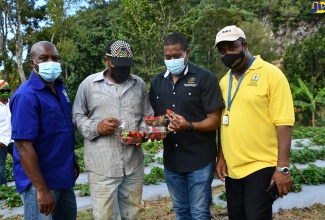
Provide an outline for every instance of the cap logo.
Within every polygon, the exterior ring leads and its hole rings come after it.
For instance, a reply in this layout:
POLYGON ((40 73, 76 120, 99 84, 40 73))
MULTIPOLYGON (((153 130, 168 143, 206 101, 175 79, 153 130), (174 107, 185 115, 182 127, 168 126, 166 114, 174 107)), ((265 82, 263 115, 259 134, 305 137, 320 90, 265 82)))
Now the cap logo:
POLYGON ((114 57, 123 58, 132 58, 132 52, 129 44, 124 41, 118 40, 112 44, 110 48, 111 52, 110 56, 114 57))

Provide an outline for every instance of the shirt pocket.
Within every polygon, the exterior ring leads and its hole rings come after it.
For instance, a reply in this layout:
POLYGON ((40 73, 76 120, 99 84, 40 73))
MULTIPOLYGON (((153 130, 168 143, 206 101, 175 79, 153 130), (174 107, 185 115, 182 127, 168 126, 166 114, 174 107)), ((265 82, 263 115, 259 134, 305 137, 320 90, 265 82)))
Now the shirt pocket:
POLYGON ((143 104, 141 99, 134 99, 130 101, 130 105, 129 112, 132 114, 139 115, 137 114, 142 114, 142 106, 143 104))
POLYGON ((189 109, 196 108, 198 107, 199 106, 197 105, 202 103, 201 96, 201 94, 198 87, 185 87, 181 92, 181 100, 180 98, 181 108, 185 111, 189 109))
MULTIPOLYGON (((42 116, 39 122, 40 122, 40 130, 46 133, 53 133, 54 131, 58 131, 59 124, 58 122, 62 120, 66 120, 67 119, 60 117, 63 115, 58 112, 52 107, 50 106, 46 106, 42 111, 42 116)), ((61 108, 59 111, 61 110, 62 112, 61 108)))

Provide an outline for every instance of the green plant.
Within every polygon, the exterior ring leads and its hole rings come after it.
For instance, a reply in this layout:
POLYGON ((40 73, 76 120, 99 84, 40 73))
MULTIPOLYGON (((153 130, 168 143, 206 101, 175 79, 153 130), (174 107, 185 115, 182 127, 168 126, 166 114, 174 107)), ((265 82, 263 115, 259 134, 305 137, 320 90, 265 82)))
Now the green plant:
POLYGON ((87 183, 83 183, 85 184, 75 184, 74 189, 75 190, 80 190, 79 195, 80 193, 81 198, 83 196, 88 196, 90 195, 89 184, 87 183))
POLYGON ((304 182, 305 184, 314 185, 319 185, 325 182, 325 168, 317 167, 317 166, 313 164, 309 164, 308 167, 302 170, 302 175, 303 175, 306 182, 304 182))
POLYGON ((11 155, 9 153, 7 156, 5 167, 5 175, 8 182, 12 181, 14 180, 13 171, 13 159, 11 155))
POLYGON ((83 158, 84 148, 83 147, 75 149, 75 154, 77 155, 77 159, 80 167, 80 173, 84 172, 85 170, 84 160, 83 158))
POLYGON ((309 109, 310 109, 312 115, 311 116, 311 121, 312 127, 315 127, 315 119, 316 103, 320 104, 325 105, 325 97, 324 99, 325 91, 325 87, 320 90, 316 95, 315 98, 313 93, 312 88, 310 88, 305 84, 301 78, 298 78, 298 81, 299 87, 298 87, 291 83, 290 85, 293 91, 293 97, 300 96, 304 99, 300 100, 294 100, 294 105, 296 106, 305 107, 309 109))
POLYGON ((144 184, 146 185, 155 184, 159 184, 161 182, 165 182, 164 172, 163 168, 162 168, 155 166, 153 167, 152 167, 149 174, 145 174, 144 180, 144 184))
POLYGON ((157 157, 156 159, 157 163, 162 165, 163 163, 163 157, 157 157))
POLYGON ((0 198, 1 200, 5 199, 3 207, 8 207, 12 208, 13 207, 17 207, 22 206, 22 202, 20 196, 16 191, 15 187, 14 186, 10 186, 2 185, 0 187, 0 198))
POLYGON ((227 199, 226 192, 224 189, 222 192, 218 197, 220 200, 226 201, 227 199))
POLYGON ((149 141, 147 142, 143 142, 141 146, 144 152, 152 154, 157 154, 159 149, 162 145, 162 141, 149 141))
POLYGON ((299 141, 295 141, 297 142, 295 143, 297 147, 306 147, 303 142, 303 140, 297 140, 299 141))
POLYGON ((312 149, 305 147, 304 148, 304 149, 295 150, 291 150, 290 153, 290 160, 294 163, 306 164, 311 162, 315 162, 317 160, 324 160, 325 158, 325 148, 316 149, 312 149))
POLYGON ((155 154, 146 154, 145 152, 144 157, 144 165, 146 166, 150 163, 156 161, 154 160, 155 154))

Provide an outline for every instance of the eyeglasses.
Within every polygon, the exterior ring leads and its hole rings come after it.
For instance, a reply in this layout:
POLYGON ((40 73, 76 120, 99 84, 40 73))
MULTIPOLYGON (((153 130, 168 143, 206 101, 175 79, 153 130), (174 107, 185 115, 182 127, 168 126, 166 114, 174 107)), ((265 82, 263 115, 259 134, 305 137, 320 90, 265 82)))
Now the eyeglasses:
POLYGON ((1 90, 0 88, 0 93, 10 92, 12 90, 8 89, 5 89, 1 90))

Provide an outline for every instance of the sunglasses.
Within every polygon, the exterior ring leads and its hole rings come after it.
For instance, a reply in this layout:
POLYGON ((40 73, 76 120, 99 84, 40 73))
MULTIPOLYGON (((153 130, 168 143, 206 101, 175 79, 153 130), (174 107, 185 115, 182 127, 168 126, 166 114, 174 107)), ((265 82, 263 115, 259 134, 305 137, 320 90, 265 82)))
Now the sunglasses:
POLYGON ((0 90, 0 93, 10 92, 12 90, 8 89, 2 89, 4 90, 0 90))

